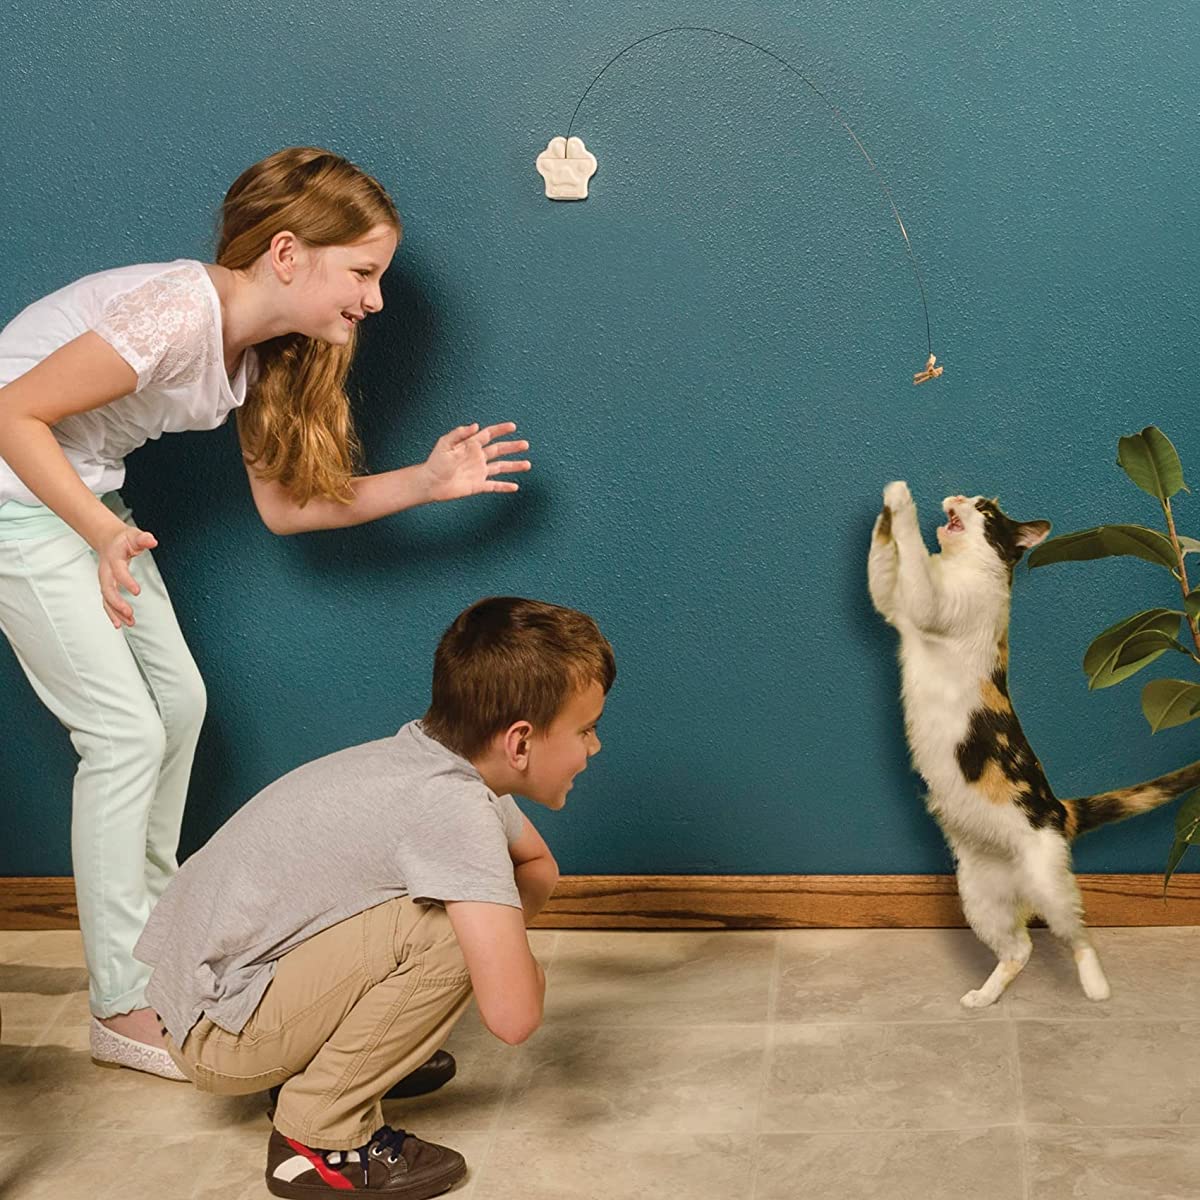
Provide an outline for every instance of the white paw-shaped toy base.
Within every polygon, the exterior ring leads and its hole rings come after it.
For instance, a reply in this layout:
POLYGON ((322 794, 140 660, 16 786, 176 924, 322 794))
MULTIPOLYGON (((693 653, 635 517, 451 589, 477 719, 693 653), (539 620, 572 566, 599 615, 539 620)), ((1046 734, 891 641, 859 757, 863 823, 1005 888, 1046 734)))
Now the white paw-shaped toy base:
POLYGON ((597 169, 597 159, 585 146, 581 138, 573 137, 568 140, 560 135, 551 139, 547 147, 536 159, 536 168, 545 181, 545 193, 547 197, 556 200, 573 200, 586 199, 588 194, 588 181, 597 169))

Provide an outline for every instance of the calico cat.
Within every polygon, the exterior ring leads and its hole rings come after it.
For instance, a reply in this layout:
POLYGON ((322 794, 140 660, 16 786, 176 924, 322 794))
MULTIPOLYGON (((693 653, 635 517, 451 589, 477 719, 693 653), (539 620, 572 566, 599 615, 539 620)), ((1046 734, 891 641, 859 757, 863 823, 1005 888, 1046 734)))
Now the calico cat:
POLYGON ((1026 921, 1039 913, 1054 933, 1072 947, 1082 989, 1090 1000, 1107 1000, 1110 989, 1084 924, 1079 889, 1071 870, 1069 844, 1073 838, 1102 824, 1152 809, 1200 784, 1200 762, 1135 787, 1061 801, 1054 794, 1014 712, 1007 687, 1009 610, 1013 571, 1026 550, 1042 542, 1051 529, 1048 521, 1016 522, 1003 513, 994 500, 953 495, 942 503, 948 522, 937 530, 941 553, 930 555, 921 537, 915 506, 906 482, 893 482, 883 491, 884 506, 874 526, 868 563, 869 590, 874 607, 899 631, 903 707, 912 760, 928 786, 927 806, 941 827, 955 855, 958 886, 964 913, 975 934, 996 953, 999 963, 983 985, 960 998, 970 1008, 992 1005, 1026 964, 1032 948, 1026 921))

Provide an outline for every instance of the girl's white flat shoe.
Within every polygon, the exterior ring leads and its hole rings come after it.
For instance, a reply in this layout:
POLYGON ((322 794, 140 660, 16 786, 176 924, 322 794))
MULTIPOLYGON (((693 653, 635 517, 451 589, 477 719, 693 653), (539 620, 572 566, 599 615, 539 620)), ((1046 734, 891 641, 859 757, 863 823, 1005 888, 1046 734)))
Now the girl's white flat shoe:
POLYGON ((188 1077, 181 1072, 165 1049, 148 1045, 115 1032, 92 1016, 90 1026, 90 1047, 93 1064, 104 1067, 123 1067, 141 1071, 170 1080, 188 1082, 188 1077))

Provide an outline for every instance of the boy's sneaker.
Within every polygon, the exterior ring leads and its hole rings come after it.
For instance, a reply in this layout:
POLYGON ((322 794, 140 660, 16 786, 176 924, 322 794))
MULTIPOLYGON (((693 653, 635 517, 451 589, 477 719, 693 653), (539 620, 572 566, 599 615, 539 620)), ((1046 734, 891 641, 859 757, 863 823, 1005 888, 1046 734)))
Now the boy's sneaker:
MULTIPOLYGON (((390 1088, 382 1098, 386 1100, 418 1097, 438 1090, 456 1075, 456 1061, 450 1053, 444 1050, 438 1050, 428 1060, 390 1088)), ((273 1119, 282 1085, 269 1089, 268 1119, 273 1119)))
POLYGON ((270 1137, 265 1175, 267 1188, 273 1195, 303 1200, 356 1190, 401 1200, 427 1200, 448 1190, 467 1174, 464 1157, 452 1149, 424 1141, 408 1133, 385 1125, 361 1149, 345 1151, 324 1151, 307 1147, 273 1129, 270 1137))

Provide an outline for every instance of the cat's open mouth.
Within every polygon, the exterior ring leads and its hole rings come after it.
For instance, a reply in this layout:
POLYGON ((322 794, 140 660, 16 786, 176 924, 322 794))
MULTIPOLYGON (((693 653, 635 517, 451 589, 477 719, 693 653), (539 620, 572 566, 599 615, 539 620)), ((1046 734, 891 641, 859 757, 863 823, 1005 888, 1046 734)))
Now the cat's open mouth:
POLYGON ((961 520, 953 509, 948 509, 948 520, 945 527, 948 533, 952 533, 963 532, 965 528, 961 520))

